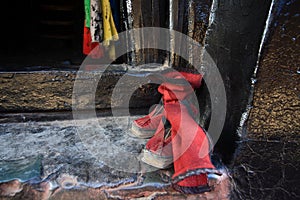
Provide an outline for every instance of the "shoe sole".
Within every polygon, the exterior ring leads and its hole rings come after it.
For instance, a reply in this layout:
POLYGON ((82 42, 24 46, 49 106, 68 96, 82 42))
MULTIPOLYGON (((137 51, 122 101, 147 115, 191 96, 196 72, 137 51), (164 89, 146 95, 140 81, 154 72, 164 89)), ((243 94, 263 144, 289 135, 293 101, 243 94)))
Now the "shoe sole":
POLYGON ((155 154, 152 152, 146 149, 143 149, 143 155, 141 159, 141 161, 142 161, 147 164, 153 166, 157 168, 162 169, 170 168, 172 166, 173 160, 173 156, 163 156, 155 154))
POLYGON ((137 126, 133 123, 131 127, 131 134, 132 132, 131 136, 138 138, 145 139, 151 138, 154 134, 156 130, 152 129, 154 130, 149 129, 151 130, 146 130, 141 128, 137 126))

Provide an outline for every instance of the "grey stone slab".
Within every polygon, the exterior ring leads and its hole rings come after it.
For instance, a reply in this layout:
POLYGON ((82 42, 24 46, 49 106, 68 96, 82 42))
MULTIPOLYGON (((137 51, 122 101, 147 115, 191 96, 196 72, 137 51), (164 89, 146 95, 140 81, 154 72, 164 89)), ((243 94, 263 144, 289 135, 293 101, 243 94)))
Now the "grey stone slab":
POLYGON ((43 175, 40 177, 45 180, 53 181, 55 188, 55 181, 58 176, 63 173, 76 176, 78 181, 84 185, 95 187, 107 184, 118 184, 121 182, 130 182, 135 181, 140 170, 139 160, 134 156, 139 154, 144 146, 146 140, 134 138, 129 135, 130 122, 134 119, 130 117, 119 117, 117 118, 109 117, 97 119, 43 122, 13 123, 0 124, 0 149, 3 149, 0 153, 0 160, 5 161, 23 159, 29 159, 35 156, 42 156, 43 175), (117 166, 127 166, 128 170, 120 168, 117 166), (128 159, 136 159, 133 163, 128 159))

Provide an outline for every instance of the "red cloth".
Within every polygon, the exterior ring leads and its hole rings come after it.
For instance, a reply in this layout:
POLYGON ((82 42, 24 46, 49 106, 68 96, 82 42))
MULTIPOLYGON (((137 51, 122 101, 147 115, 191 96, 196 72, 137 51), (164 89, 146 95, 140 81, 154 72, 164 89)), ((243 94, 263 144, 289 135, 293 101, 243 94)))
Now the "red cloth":
MULTIPOLYGON (((173 176, 173 182, 176 187, 187 188, 203 186, 207 186, 207 176, 204 170, 215 169, 214 165, 211 162, 209 152, 209 141, 204 131, 194 120, 190 115, 188 111, 189 105, 183 104, 182 100, 186 99, 193 91, 193 88, 188 85, 182 85, 166 82, 159 86, 158 90, 163 96, 166 119, 170 122, 172 129, 172 146, 175 172, 173 176), (204 172, 196 175, 188 174, 192 171, 197 171, 197 169, 204 172)), ((188 79, 192 77, 191 79, 195 86, 200 86, 202 75, 194 78, 194 74, 185 73, 185 78, 188 79)))
MULTIPOLYGON (((202 74, 194 74, 183 72, 179 72, 172 70, 173 71, 168 71, 164 73, 162 73, 163 76, 167 78, 172 78, 176 77, 182 79, 184 79, 188 82, 186 82, 184 87, 180 86, 177 86, 175 83, 173 86, 174 90, 176 88, 181 91, 185 90, 185 92, 190 91, 183 96, 180 98, 182 99, 186 98, 186 96, 193 92, 188 84, 188 83, 193 87, 191 88, 196 88, 200 87, 202 78, 202 74)), ((141 118, 137 119, 133 122, 136 127, 139 127, 140 130, 144 129, 145 131, 149 130, 153 130, 155 131, 159 125, 160 121, 163 116, 163 113, 155 114, 155 109, 153 112, 141 118)), ((172 95, 168 98, 172 98, 172 99, 176 98, 174 94, 173 94, 166 93, 162 95, 172 95)), ((198 115, 198 110, 192 105, 191 104, 192 109, 196 115, 197 113, 198 115)))
POLYGON ((92 42, 92 40, 90 30, 88 27, 84 26, 83 41, 83 54, 88 55, 92 56, 91 57, 96 59, 99 58, 103 57, 104 54, 103 49, 100 44, 101 43, 96 42, 92 42))
POLYGON ((209 149, 209 142, 205 131, 196 123, 194 118, 190 116, 199 113, 197 108, 190 99, 194 91, 194 89, 200 87, 202 75, 183 72, 168 71, 159 75, 154 75, 150 78, 164 82, 159 86, 158 91, 163 95, 164 109, 164 115, 171 125, 171 137, 166 137, 166 132, 164 124, 161 121, 153 137, 146 143, 146 149, 159 156, 160 159, 165 160, 162 158, 173 155, 173 160, 175 172, 173 176, 173 187, 177 190, 187 193, 199 193, 209 191, 207 173, 209 171, 213 172, 215 168, 210 159, 209 149))
POLYGON ((186 72, 179 72, 172 69, 171 71, 166 71, 168 72, 163 73, 163 76, 168 78, 175 79, 185 79, 192 87, 193 88, 199 88, 201 85, 202 77, 204 77, 200 74, 194 74, 186 72))
MULTIPOLYGON (((181 104, 177 101, 165 103, 165 109, 167 118, 171 124, 172 130, 172 140, 175 174, 174 172, 173 179, 192 170, 201 169, 213 169, 215 168, 211 162, 209 152, 209 142, 207 137, 204 131, 194 120, 189 114, 187 109, 185 105, 181 104)), ((185 181, 181 181, 181 184, 185 185, 194 186, 186 178, 185 181)))

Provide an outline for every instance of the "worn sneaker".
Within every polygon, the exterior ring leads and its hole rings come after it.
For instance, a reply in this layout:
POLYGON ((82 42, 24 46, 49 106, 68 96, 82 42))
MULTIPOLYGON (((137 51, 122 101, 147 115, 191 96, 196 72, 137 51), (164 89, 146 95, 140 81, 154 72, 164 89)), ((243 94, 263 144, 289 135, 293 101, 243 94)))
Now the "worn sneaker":
POLYGON ((138 119, 134 120, 132 124, 131 129, 132 136, 144 139, 151 138, 154 134, 163 116, 163 107, 161 104, 157 104, 153 110, 147 115, 138 119))
POLYGON ((171 167, 173 162, 173 157, 171 139, 171 129, 168 122, 167 121, 165 125, 162 119, 154 135, 147 143, 142 153, 142 161, 147 164, 155 167, 161 169, 163 169, 171 167))

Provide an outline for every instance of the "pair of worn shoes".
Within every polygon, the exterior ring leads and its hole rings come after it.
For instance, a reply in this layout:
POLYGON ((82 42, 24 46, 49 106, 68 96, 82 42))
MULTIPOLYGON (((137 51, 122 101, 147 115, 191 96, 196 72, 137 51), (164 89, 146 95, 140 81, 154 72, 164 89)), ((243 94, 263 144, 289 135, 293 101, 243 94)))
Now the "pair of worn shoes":
POLYGON ((132 134, 136 137, 146 139, 151 138, 147 143, 145 148, 142 153, 142 158, 141 160, 145 163, 155 167, 161 169, 169 168, 173 162, 172 150, 170 146, 171 136, 171 129, 170 125, 166 119, 164 113, 163 104, 157 104, 151 112, 147 115, 143 117, 133 121, 131 128, 132 134))
POLYGON ((172 71, 153 77, 155 79, 160 79, 161 83, 158 90, 162 95, 162 103, 158 105, 146 116, 135 120, 132 124, 132 134, 140 138, 150 138, 147 143, 143 152, 142 161, 152 166, 162 169, 170 167, 173 163, 175 172, 172 178, 172 184, 175 189, 184 193, 201 193, 209 190, 207 174, 216 172, 214 165, 211 162, 209 152, 209 141, 205 132, 198 124, 195 119, 199 113, 191 98, 195 88, 200 87, 202 76, 199 74, 194 74, 182 72, 174 72, 172 71))

